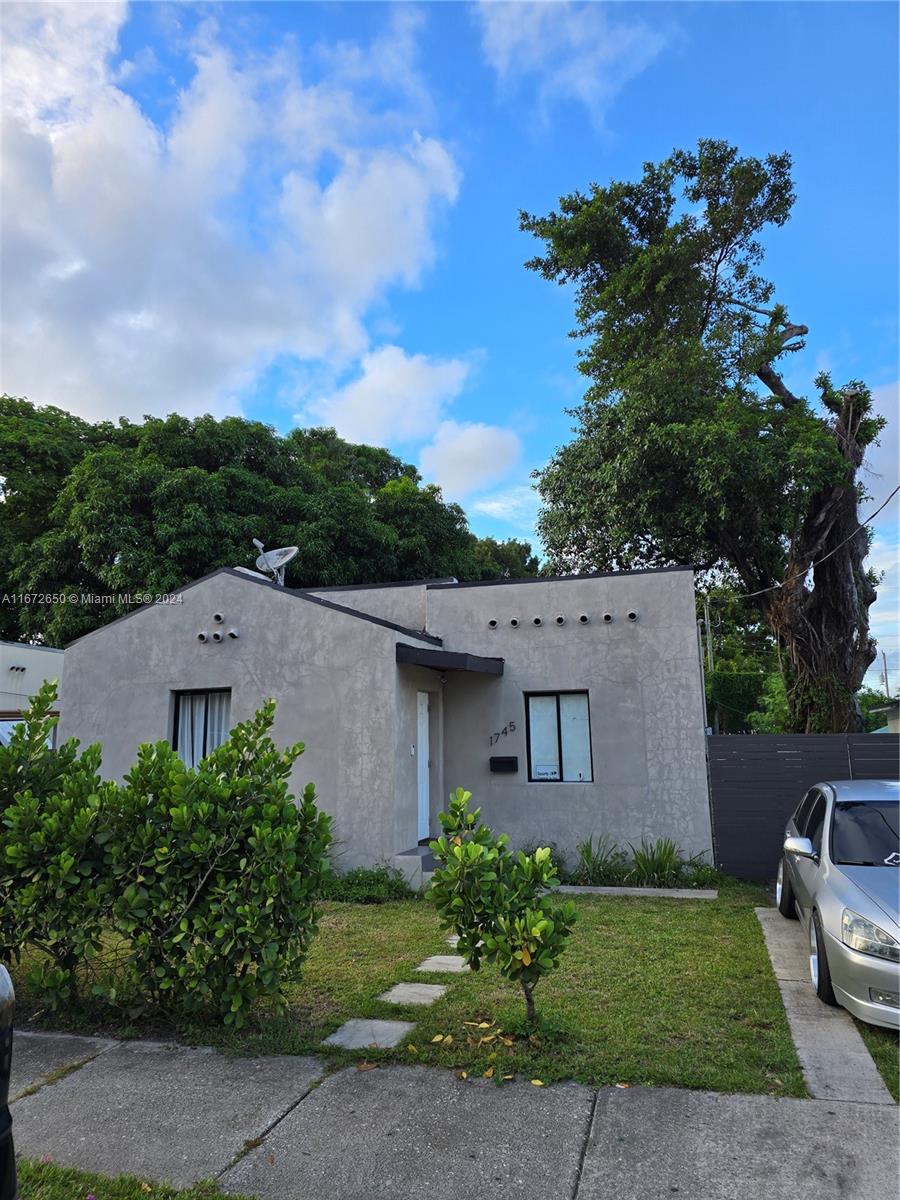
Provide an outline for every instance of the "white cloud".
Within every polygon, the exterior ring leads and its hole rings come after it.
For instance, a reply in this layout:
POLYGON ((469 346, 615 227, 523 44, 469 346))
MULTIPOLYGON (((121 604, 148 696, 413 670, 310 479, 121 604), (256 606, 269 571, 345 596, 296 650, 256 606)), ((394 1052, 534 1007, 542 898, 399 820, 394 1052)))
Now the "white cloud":
POLYGON ((541 500, 534 488, 528 485, 517 485, 497 492, 476 498, 469 505, 470 510, 508 523, 532 534, 541 500))
POLYGON ((5 119, 2 145, 3 389, 96 418, 159 412, 236 411, 240 392, 275 358, 344 371, 370 349, 365 320, 393 286, 416 287, 436 254, 435 223, 457 196, 460 174, 446 146, 415 128, 423 97, 414 60, 417 20, 394 15, 377 41, 398 82, 391 105, 370 95, 373 74, 363 68, 372 46, 344 47, 332 73, 311 81, 289 41, 268 57, 254 51, 239 59, 218 41, 214 24, 207 22, 191 48, 193 75, 177 97, 168 124, 155 123, 119 85, 128 73, 115 65, 118 35, 128 15, 124 4, 25 4, 2 8, 5 119))
POLYGON ((611 17, 609 7, 601 3, 538 2, 508 3, 501 0, 482 0, 476 10, 481 27, 483 55, 503 86, 511 91, 525 82, 536 89, 540 107, 545 110, 552 101, 565 100, 581 102, 597 125, 601 125, 607 108, 624 86, 651 63, 666 43, 667 36, 659 23, 653 28, 621 6, 611 17))
POLYGON ((397 345, 386 345, 364 355, 359 376, 311 406, 311 411, 315 418, 336 428, 337 432, 348 440, 378 444, 415 441, 430 436, 439 424, 444 408, 461 391, 469 372, 468 364, 459 359, 435 360, 422 355, 408 355, 397 345))
POLYGON ((511 430, 480 423, 459 423, 449 420, 441 423, 431 443, 423 448, 420 458, 420 470, 427 481, 439 483, 448 499, 458 500, 504 477, 519 459, 522 447, 517 434, 511 430))

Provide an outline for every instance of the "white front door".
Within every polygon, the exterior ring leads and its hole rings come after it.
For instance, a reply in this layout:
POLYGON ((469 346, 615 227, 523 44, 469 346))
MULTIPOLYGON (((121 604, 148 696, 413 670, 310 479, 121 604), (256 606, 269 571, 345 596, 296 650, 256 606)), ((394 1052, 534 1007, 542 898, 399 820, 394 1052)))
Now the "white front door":
POLYGON ((418 804, 418 840, 422 841, 430 836, 429 756, 429 692, 418 691, 417 696, 417 782, 418 804))

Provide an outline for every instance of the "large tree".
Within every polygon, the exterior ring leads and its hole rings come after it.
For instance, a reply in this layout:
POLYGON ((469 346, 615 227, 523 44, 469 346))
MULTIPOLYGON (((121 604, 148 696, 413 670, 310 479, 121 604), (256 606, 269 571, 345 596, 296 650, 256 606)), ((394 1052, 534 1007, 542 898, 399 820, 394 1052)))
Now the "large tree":
POLYGON ((538 569, 527 543, 475 538, 459 505, 445 502, 438 487, 422 484, 417 470, 384 449, 347 443, 329 429, 303 429, 281 436, 264 424, 237 418, 146 418, 143 422, 91 425, 57 409, 36 407, 24 400, 0 396, 0 599, 0 637, 37 639, 59 646, 121 614, 128 606, 116 603, 20 603, 17 595, 106 595, 171 592, 220 566, 253 565, 255 536, 271 547, 296 543, 300 551, 287 570, 288 586, 304 587, 442 576, 475 579, 506 576, 512 563, 525 575, 538 569))
POLYGON ((577 438, 557 452, 538 478, 544 504, 538 526, 555 568, 567 570, 692 563, 751 598, 777 641, 794 730, 810 732, 858 730, 862 727, 856 693, 875 652, 867 620, 876 582, 864 566, 870 535, 860 522, 859 504, 866 497, 858 473, 866 449, 884 424, 873 412, 869 390, 857 381, 837 389, 823 372, 814 381, 819 396, 811 401, 786 384, 783 364, 804 347, 808 326, 794 322, 759 269, 764 255, 758 238, 765 226, 784 226, 794 201, 788 154, 743 159, 727 142, 701 140, 696 151, 677 151, 660 164, 646 164, 638 182, 615 182, 566 196, 548 217, 521 214, 521 228, 544 242, 547 252, 526 264, 550 280, 574 285, 581 370, 591 382, 577 415, 577 438))

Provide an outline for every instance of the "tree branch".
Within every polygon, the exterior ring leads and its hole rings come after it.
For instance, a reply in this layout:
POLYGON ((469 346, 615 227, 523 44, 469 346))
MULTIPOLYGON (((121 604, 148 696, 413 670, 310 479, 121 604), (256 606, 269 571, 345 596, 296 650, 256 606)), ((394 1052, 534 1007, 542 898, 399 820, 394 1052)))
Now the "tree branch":
POLYGON ((770 364, 763 364, 756 372, 757 377, 768 387, 772 394, 779 398, 786 407, 794 407, 801 403, 800 399, 791 392, 784 383, 780 376, 773 369, 770 364))

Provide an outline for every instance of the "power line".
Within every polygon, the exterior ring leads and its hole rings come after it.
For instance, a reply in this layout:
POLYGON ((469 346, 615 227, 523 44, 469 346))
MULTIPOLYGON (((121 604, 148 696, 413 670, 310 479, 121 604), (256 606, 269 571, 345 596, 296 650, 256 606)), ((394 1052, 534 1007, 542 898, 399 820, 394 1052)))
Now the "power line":
POLYGON ((787 584, 801 578, 805 578, 809 571, 829 558, 856 535, 859 531, 872 521, 887 505, 900 489, 900 484, 898 484, 879 507, 854 529, 852 533, 820 559, 812 563, 805 571, 773 585, 752 593, 738 594, 737 598, 752 598, 783 587, 787 584))

